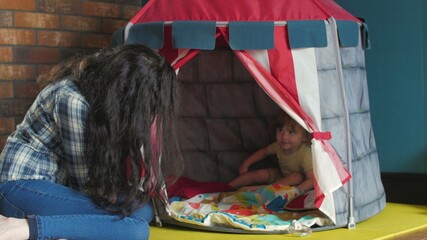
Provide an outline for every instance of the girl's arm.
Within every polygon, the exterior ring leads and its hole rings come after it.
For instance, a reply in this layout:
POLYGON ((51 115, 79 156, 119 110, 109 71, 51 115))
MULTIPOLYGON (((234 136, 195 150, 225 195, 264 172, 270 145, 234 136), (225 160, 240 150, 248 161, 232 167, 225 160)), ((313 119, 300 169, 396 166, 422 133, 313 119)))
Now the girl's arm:
POLYGON ((239 169, 240 176, 248 172, 248 170, 249 166, 250 166, 256 162, 257 162, 267 157, 268 153, 268 147, 265 147, 258 150, 247 158, 244 161, 241 165, 239 169))
POLYGON ((298 189, 304 192, 306 192, 314 188, 314 173, 311 169, 310 171, 305 172, 305 180, 295 187, 298 188, 298 189))

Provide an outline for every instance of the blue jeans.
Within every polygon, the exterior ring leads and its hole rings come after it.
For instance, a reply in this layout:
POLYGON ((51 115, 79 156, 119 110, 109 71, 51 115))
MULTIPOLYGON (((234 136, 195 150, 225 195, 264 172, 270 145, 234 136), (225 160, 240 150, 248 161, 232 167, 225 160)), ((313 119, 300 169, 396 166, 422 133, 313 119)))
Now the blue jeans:
POLYGON ((154 217, 152 206, 148 204, 138 210, 128 217, 122 218, 100 208, 85 194, 62 185, 43 180, 19 180, 0 183, 0 214, 8 217, 27 218, 29 222, 30 230, 30 239, 55 239, 59 238, 72 239, 148 239, 149 233, 149 228, 148 224, 154 217))

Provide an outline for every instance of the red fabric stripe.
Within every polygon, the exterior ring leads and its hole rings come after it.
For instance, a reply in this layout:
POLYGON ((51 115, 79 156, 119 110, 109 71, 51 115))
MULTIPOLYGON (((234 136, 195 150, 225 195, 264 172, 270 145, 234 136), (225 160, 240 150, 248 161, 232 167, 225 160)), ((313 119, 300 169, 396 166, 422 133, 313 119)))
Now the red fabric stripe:
POLYGON ((333 1, 327 0, 312 0, 314 4, 316 4, 319 8, 321 10, 327 15, 333 17, 338 20, 350 20, 358 22, 360 22, 360 20, 353 16, 348 12, 345 10, 340 6, 333 1))
POLYGON ((174 49, 172 45, 172 30, 171 26, 165 26, 164 29, 164 41, 163 48, 159 50, 159 53, 170 63, 172 63, 178 56, 178 49, 174 49))
POLYGON ((288 43, 288 38, 287 27, 280 26, 274 28, 275 33, 274 34, 275 48, 268 50, 269 61, 270 65, 270 70, 271 74, 276 80, 291 96, 299 105, 298 95, 297 88, 295 80, 295 73, 293 60, 291 50, 288 43))
POLYGON ((314 139, 319 140, 329 140, 333 137, 332 136, 331 132, 312 132, 312 134, 311 134, 314 139))

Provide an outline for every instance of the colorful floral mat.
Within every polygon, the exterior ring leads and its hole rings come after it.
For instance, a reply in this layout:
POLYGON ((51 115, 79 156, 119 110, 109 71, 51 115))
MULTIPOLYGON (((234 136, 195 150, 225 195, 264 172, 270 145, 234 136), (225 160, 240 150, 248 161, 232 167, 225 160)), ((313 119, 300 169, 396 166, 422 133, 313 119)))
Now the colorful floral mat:
POLYGON ((228 192, 200 194, 185 200, 172 201, 170 205, 170 210, 172 218, 178 221, 203 226, 217 226, 235 228, 253 231, 282 231, 287 230, 293 220, 297 220, 300 224, 310 227, 314 225, 324 226, 332 223, 322 212, 317 210, 292 212, 283 210, 283 207, 291 200, 300 195, 300 191, 294 187, 278 185, 268 185, 257 188, 241 190, 234 192, 228 192))

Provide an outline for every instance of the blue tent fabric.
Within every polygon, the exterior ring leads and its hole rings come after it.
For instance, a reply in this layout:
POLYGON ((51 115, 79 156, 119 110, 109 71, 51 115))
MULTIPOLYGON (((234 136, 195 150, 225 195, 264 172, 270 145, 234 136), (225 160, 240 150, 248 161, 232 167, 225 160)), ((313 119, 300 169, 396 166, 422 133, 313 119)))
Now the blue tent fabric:
POLYGON ((245 50, 266 49, 270 49, 274 48, 274 22, 230 22, 229 27, 230 41, 230 45, 231 49, 236 50, 245 50))
POLYGON ((358 42, 359 31, 359 27, 358 23, 351 21, 338 20, 337 23, 338 33, 341 46, 342 47, 354 47, 358 46, 359 40, 358 42))
POLYGON ((212 21, 176 21, 172 23, 173 48, 186 48, 206 50, 214 50, 215 46, 216 22, 212 21))
POLYGON ((298 48, 319 47, 327 47, 327 40, 325 22, 323 21, 307 21, 302 20, 302 21, 287 21, 288 30, 289 44, 292 49, 298 48))
POLYGON ((149 23, 141 23, 133 25, 129 30, 129 34, 126 43, 129 44, 141 44, 145 45, 154 49, 159 49, 163 47, 164 39, 164 22, 151 22, 149 23))
POLYGON ((368 27, 366 23, 362 23, 361 29, 362 47, 365 49, 369 49, 371 48, 370 39, 369 41, 368 27))
POLYGON ((124 27, 120 27, 113 32, 112 37, 111 43, 112 47, 120 46, 120 45, 124 44, 124 27))

